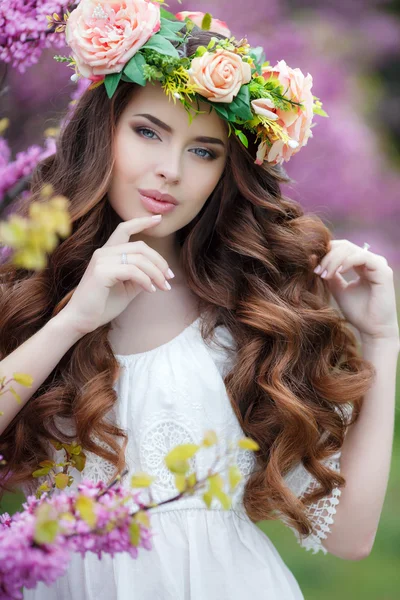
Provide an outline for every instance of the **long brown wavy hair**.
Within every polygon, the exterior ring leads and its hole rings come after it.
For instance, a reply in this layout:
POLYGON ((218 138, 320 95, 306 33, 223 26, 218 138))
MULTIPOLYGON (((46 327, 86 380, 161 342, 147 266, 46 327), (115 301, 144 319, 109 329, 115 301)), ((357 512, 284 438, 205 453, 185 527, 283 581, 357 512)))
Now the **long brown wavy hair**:
MULTIPOLYGON (((245 434, 258 442, 260 450, 255 453, 258 466, 245 485, 244 506, 252 522, 276 518, 277 512, 286 515, 288 522, 303 535, 312 532, 305 505, 332 492, 333 487, 345 485, 344 477, 320 463, 341 448, 349 422, 347 408, 353 406, 352 423, 357 420, 363 397, 371 385, 374 366, 359 355, 356 337, 337 310, 331 304, 327 284, 313 273, 313 269, 328 250, 332 235, 317 215, 305 213, 300 205, 282 194, 280 184, 292 182, 281 166, 255 165, 256 143, 251 136, 248 150, 231 134, 226 168, 217 186, 198 215, 177 234, 181 246, 182 262, 188 286, 197 297, 204 316, 203 337, 208 338, 219 324, 228 328, 237 346, 235 364, 224 380, 233 409, 245 434), (284 483, 284 475, 301 461, 321 486, 308 497, 299 500, 284 483)), ((95 249, 102 247, 121 220, 108 202, 107 193, 114 165, 113 146, 116 124, 137 86, 123 81, 110 101, 103 86, 84 93, 76 104, 72 116, 58 136, 56 153, 42 161, 33 173, 30 198, 18 212, 27 217, 29 201, 40 201, 40 189, 45 182, 70 199, 71 235, 52 252, 45 269, 37 273, 12 266, 11 260, 0 266, 0 280, 6 287, 0 298, 0 360, 7 356, 54 317, 68 302, 81 279, 95 249)), ((108 341, 110 322, 83 337, 74 344, 6 429, 0 440, 0 452, 4 457, 2 492, 23 485, 33 492, 39 483, 31 475, 41 461, 52 457, 51 439, 69 443, 77 438, 82 447, 113 463, 115 475, 124 471, 127 433, 105 418, 118 400, 113 387, 120 369, 108 341), (69 436, 55 424, 60 416, 73 423, 75 432, 69 436)), ((201 31, 187 44, 186 53, 190 56, 199 45, 207 45, 212 34, 201 31)))

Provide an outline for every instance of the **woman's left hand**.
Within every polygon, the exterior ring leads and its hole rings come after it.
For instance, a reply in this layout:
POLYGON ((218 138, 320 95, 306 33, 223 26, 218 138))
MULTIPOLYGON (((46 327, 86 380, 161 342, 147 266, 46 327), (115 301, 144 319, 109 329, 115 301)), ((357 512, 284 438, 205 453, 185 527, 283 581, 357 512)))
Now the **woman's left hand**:
POLYGON ((380 339, 384 338, 395 339, 399 337, 399 329, 397 314, 393 272, 384 257, 362 248, 347 240, 331 240, 330 249, 321 260, 319 274, 324 275, 324 271, 327 271, 324 278, 343 315, 348 322, 359 330, 362 337, 368 339, 380 339), (358 277, 348 282, 342 277, 341 273, 345 273, 351 268, 357 273, 358 277), (340 273, 337 270, 342 265, 340 273))

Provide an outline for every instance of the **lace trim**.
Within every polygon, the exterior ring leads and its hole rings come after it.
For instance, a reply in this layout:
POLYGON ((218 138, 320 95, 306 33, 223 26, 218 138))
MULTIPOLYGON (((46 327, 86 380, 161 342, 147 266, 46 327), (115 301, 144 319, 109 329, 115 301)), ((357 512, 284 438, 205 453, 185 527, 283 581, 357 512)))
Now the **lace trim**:
MULTIPOLYGON (((325 556, 328 552, 322 542, 328 537, 327 534, 331 532, 330 525, 334 524, 334 517, 341 493, 340 489, 336 487, 332 491, 331 495, 323 498, 306 507, 306 513, 313 525, 313 530, 311 534, 307 536, 303 536, 294 528, 290 527, 294 533, 297 540, 300 545, 307 550, 312 550, 314 555, 321 550, 325 556)), ((319 485, 317 481, 307 472, 301 463, 287 478, 287 481, 292 490, 300 497, 316 489, 319 485), (298 492, 301 487, 303 488, 299 494, 298 492), (307 481, 306 485, 304 486, 304 481, 307 481)), ((336 472, 340 472, 340 452, 323 462, 325 465, 336 472)))

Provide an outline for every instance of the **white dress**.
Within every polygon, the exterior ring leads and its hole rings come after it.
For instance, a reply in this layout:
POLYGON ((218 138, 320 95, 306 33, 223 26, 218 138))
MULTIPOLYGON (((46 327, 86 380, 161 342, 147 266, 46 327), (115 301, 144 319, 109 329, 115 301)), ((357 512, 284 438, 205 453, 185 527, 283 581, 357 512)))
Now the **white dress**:
MULTIPOLYGON (((232 509, 224 510, 215 498, 208 510, 200 494, 151 509, 150 520, 153 534, 151 550, 140 548, 138 558, 134 559, 127 553, 103 556, 101 560, 90 551, 84 558, 74 553, 65 575, 49 588, 41 582, 35 590, 24 590, 24 599, 30 600, 241 600, 246 596, 258 600, 302 600, 303 596, 298 584, 270 540, 248 517, 243 509, 242 498, 244 483, 256 464, 252 451, 238 449, 235 462, 245 476, 232 495, 232 509)), ((122 369, 114 387, 118 394, 116 419, 130 436, 126 454, 130 472, 126 479, 128 486, 131 472, 144 471, 158 478, 152 485, 153 499, 159 502, 177 494, 172 476, 163 463, 164 456, 174 446, 184 443, 201 443, 205 430, 214 429, 220 440, 236 440, 244 436, 228 399, 223 378, 229 368, 230 351, 203 341, 199 328, 200 317, 170 341, 152 350, 132 355, 115 355, 122 369)), ((313 534, 302 540, 294 529, 297 540, 305 548, 326 553, 323 543, 339 501, 340 489, 335 489, 331 495, 309 508, 314 527, 313 534)), ((88 452, 84 472, 75 476, 74 488, 79 482, 79 477, 107 481, 114 469, 111 464, 88 452)), ((286 477, 287 484, 299 497, 315 483, 300 463, 286 477)), ((204 476, 214 457, 215 447, 200 450, 191 461, 199 478, 204 476)), ((232 338, 228 329, 221 326, 216 329, 215 335, 233 349, 232 338)), ((340 452, 326 463, 339 471, 340 452)))

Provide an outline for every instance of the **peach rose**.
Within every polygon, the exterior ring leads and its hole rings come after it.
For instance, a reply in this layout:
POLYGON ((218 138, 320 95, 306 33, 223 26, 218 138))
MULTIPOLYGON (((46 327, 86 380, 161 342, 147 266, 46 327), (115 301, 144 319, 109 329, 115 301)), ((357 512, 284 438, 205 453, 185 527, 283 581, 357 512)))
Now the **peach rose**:
MULTIPOLYGON (((184 21, 186 17, 190 18, 197 26, 201 28, 202 20, 206 13, 198 11, 181 11, 175 15, 178 20, 184 21)), ((220 34, 229 38, 231 34, 230 30, 225 22, 215 18, 212 18, 211 22, 210 31, 215 33, 220 34)))
POLYGON ((290 142, 285 144, 282 139, 275 140, 269 150, 265 143, 260 144, 257 161, 259 165, 267 156, 266 161, 276 164, 287 161, 304 146, 312 135, 311 124, 313 117, 313 96, 311 90, 313 79, 309 73, 306 78, 299 68, 291 69, 285 61, 281 60, 274 67, 268 66, 262 69, 263 77, 268 80, 273 76, 283 85, 284 92, 287 88, 285 96, 293 101, 303 104, 304 109, 294 106, 288 112, 275 107, 277 122, 289 136, 290 142))
POLYGON ((144 0, 81 0, 78 6, 71 12, 67 22, 66 33, 66 42, 71 47, 79 72, 85 77, 95 81, 108 74, 121 72, 124 66, 149 39, 153 35, 160 29, 160 5, 144 0))
POLYGON ((191 67, 188 72, 191 78, 191 83, 197 87, 197 92, 211 101, 216 102, 230 103, 238 93, 242 85, 248 83, 251 78, 251 65, 243 61, 240 55, 224 49, 217 49, 215 53, 205 52, 202 57, 197 57, 192 60, 191 67))

